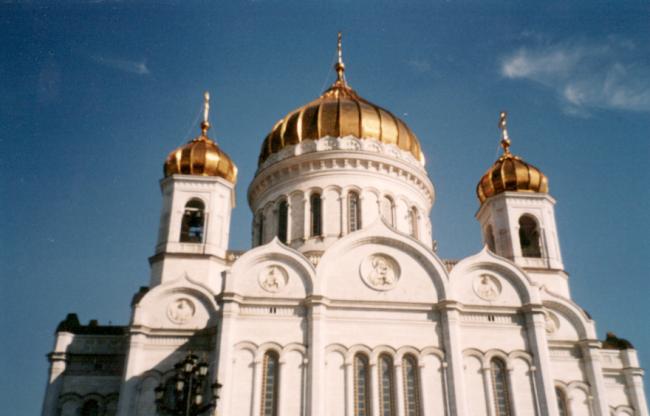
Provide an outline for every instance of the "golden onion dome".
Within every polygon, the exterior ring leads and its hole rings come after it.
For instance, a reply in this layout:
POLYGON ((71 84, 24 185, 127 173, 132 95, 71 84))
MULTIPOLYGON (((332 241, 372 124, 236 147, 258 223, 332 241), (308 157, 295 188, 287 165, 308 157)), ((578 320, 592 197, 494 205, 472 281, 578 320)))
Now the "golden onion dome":
POLYGON ((344 66, 341 56, 341 37, 339 32, 338 52, 339 56, 335 67, 337 79, 331 87, 315 100, 291 112, 276 124, 263 142, 259 157, 259 164, 263 163, 269 156, 289 146, 295 145, 305 140, 315 140, 325 137, 340 137, 351 136, 361 139, 369 139, 396 146, 411 153, 417 160, 423 161, 424 157, 417 137, 404 122, 390 112, 360 97, 347 83, 344 76, 344 66))
POLYGON ((500 116, 499 126, 502 131, 502 137, 501 142, 504 152, 483 176, 479 182, 476 190, 478 198, 481 204, 490 197, 507 191, 520 192, 525 192, 548 193, 548 182, 547 178, 541 170, 523 160, 519 157, 512 154, 509 149, 510 145, 506 127, 506 113, 502 112, 500 116))
POLYGON ((176 149, 169 154, 164 165, 164 173, 165 177, 178 174, 221 177, 234 184, 237 178, 237 168, 228 155, 220 149, 218 145, 207 136, 207 132, 210 127, 207 117, 209 108, 209 95, 206 91, 205 97, 204 112, 204 119, 201 125, 201 135, 182 146, 176 149))

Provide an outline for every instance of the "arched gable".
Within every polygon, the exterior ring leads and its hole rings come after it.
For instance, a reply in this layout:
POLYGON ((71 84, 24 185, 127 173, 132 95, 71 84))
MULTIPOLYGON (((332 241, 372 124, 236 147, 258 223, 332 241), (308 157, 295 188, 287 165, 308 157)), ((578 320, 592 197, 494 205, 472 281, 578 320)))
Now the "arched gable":
POLYGON ((543 305, 548 310, 547 321, 547 331, 550 339, 569 340, 596 339, 597 337, 593 321, 589 317, 584 310, 574 302, 561 296, 549 291, 543 286, 540 291, 543 305))
POLYGON ((339 240, 328 249, 320 260, 316 269, 317 283, 314 293, 333 299, 343 299, 367 301, 400 301, 434 303, 446 298, 448 277, 444 264, 433 252, 418 241, 389 227, 380 217, 372 224, 339 240), (389 269, 386 274, 382 275, 382 269, 389 269))
POLYGON ((233 264, 231 273, 226 277, 225 292, 232 292, 245 296, 293 298, 303 298, 314 292, 315 271, 311 263, 299 252, 281 243, 276 237, 268 244, 254 248, 246 252, 233 264))
POLYGON ((134 307, 133 325, 140 325, 151 328, 184 329, 196 330, 216 326, 218 306, 214 300, 214 295, 209 288, 185 273, 177 278, 154 287, 144 295, 134 307))
POLYGON ((520 306, 531 303, 539 303, 539 296, 538 291, 524 271, 509 261, 489 251, 486 245, 479 253, 461 260, 451 271, 449 275, 451 298, 465 304, 500 306, 520 306))

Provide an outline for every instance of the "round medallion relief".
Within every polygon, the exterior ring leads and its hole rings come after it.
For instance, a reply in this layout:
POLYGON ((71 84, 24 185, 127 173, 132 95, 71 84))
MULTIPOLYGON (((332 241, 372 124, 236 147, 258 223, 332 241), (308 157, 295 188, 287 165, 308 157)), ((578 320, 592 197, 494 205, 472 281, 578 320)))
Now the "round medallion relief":
POLYGON ((500 296, 502 289, 499 279, 494 276, 487 274, 483 274, 474 278, 473 288, 476 295, 482 299, 489 301, 492 301, 496 299, 500 296))
POLYGON ((400 277, 400 271, 399 264, 392 257, 382 254, 374 254, 365 258, 360 265, 360 274, 362 279, 370 288, 381 291, 385 291, 393 289, 397 284, 400 277))
POLYGON ((167 310, 167 315, 171 322, 178 324, 183 324, 190 320, 195 314, 195 307, 193 303, 190 299, 184 298, 180 298, 173 301, 168 305, 167 310))
POLYGON ((278 292, 284 288, 287 284, 289 279, 287 271, 282 267, 278 265, 272 265, 263 269, 260 273, 258 277, 258 281, 260 286, 265 290, 269 292, 274 293, 278 292))

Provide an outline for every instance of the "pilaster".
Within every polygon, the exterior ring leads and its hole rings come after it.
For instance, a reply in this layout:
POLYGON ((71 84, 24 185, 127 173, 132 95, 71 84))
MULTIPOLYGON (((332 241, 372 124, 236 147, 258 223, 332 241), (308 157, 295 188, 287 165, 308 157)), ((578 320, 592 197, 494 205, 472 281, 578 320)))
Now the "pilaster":
POLYGON ((539 306, 531 306, 525 311, 526 326, 530 348, 536 371, 532 372, 535 379, 534 384, 537 389, 537 397, 542 415, 555 416, 559 416, 553 375, 551 371, 549 348, 546 336, 546 322, 543 307, 539 306))
POLYGON ((455 416, 463 416, 468 415, 467 406, 465 395, 464 365, 460 341, 460 314, 456 304, 452 302, 447 302, 440 311, 441 318, 443 341, 447 363, 448 396, 450 413, 455 416))
POLYGON ((593 399, 592 405, 595 416, 609 416, 609 410, 607 402, 606 387, 605 389, 602 365, 599 352, 600 348, 600 342, 593 340, 584 340, 579 343, 581 348, 586 376, 591 388, 591 395, 593 399))

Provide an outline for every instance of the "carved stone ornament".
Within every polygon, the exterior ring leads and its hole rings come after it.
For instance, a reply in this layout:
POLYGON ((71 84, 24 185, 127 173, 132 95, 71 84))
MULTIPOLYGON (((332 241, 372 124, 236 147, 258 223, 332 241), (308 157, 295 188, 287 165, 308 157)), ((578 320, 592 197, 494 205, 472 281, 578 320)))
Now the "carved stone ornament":
POLYGON ((360 273, 362 279, 370 288, 381 291, 385 291, 393 289, 396 285, 400 277, 400 269, 398 263, 393 258, 383 254, 374 254, 365 258, 360 265, 360 273))
POLYGON ((280 291, 287 285, 288 281, 288 274, 286 270, 282 267, 278 265, 271 265, 262 270, 263 271, 259 274, 258 281, 261 287, 265 290, 272 293, 276 293, 280 291))
POLYGON ((500 296, 502 289, 500 281, 494 276, 487 274, 483 274, 474 278, 473 289, 477 296, 482 299, 487 301, 491 301, 495 300, 500 296))
POLYGON ((184 298, 178 298, 170 303, 167 308, 167 315, 171 322, 178 324, 183 324, 189 321, 195 314, 196 309, 194 303, 190 299, 184 298))
POLYGON ((545 315, 545 328, 547 333, 550 334, 555 333, 558 329, 560 325, 560 323, 559 319, 553 312, 547 311, 545 315))

